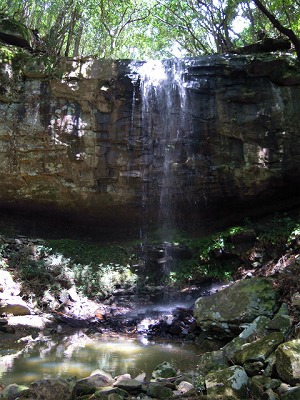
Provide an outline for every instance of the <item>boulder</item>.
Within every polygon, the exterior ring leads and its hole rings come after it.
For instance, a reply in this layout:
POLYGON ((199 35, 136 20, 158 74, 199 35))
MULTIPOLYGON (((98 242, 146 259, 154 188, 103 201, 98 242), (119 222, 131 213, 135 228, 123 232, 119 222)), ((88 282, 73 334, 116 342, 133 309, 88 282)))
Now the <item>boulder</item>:
POLYGON ((181 394, 186 393, 194 389, 194 387, 192 383, 186 381, 182 381, 177 387, 177 389, 181 394))
POLYGON ((29 398, 37 400, 76 400, 76 391, 75 387, 76 383, 76 378, 61 379, 63 378, 55 378, 53 379, 44 379, 35 382, 30 385, 30 393, 29 398))
POLYGON ((231 338, 236 336, 236 334, 240 333, 245 325, 251 322, 258 316, 265 316, 270 317, 274 313, 276 305, 277 294, 272 285, 272 281, 264 278, 255 278, 247 280, 239 281, 220 291, 208 297, 202 297, 196 300, 194 310, 194 315, 198 324, 203 331, 208 332, 211 336, 220 338, 231 338))
POLYGON ((0 314, 4 313, 9 314, 11 314, 17 316, 29 315, 32 313, 31 312, 27 304, 18 296, 14 297, 8 298, 0 300, 0 314))
POLYGON ((299 400, 300 398, 300 387, 292 387, 294 388, 289 388, 286 392, 282 394, 281 399, 282 400, 299 400))
POLYGON ((226 355, 229 360, 233 360, 235 358, 235 354, 240 350, 241 346, 247 343, 250 343, 258 338, 263 337, 266 333, 266 325, 269 323, 270 319, 264 316, 258 316, 254 321, 249 324, 245 328, 240 334, 225 345, 222 349, 226 355))
POLYGON ((291 316, 287 315, 279 315, 272 319, 268 325, 265 327, 269 330, 273 330, 280 331, 284 334, 282 335, 287 335, 291 329, 293 325, 293 319, 291 316))
POLYGON ((0 283, 0 314, 4 313, 13 315, 17 316, 30 315, 31 313, 30 309, 25 301, 19 296, 21 288, 20 289, 20 284, 15 282, 10 272, 9 271, 1 270, 0 283))
POLYGON ((283 335, 287 335, 291 329, 293 324, 293 319, 290 315, 286 314, 277 313, 271 321, 266 325, 266 329, 269 330, 281 331, 283 335))
POLYGON ((292 385, 299 384, 300 382, 300 339, 297 339, 283 343, 277 348, 276 353, 276 362, 275 364, 277 373, 282 380, 292 385))
POLYGON ((0 283, 0 299, 12 296, 18 296, 20 293, 20 284, 14 281, 14 280, 10 272, 3 269, 1 270, 0 283))
POLYGON ((245 400, 247 397, 247 391, 249 379, 245 371, 242 367, 238 366, 234 366, 218 371, 214 371, 206 375, 205 380, 208 398, 213 398, 213 396, 224 396, 221 398, 226 400, 233 399, 241 399, 245 400))
POLYGON ((139 391, 142 387, 142 382, 138 381, 134 379, 124 379, 114 383, 114 386, 123 390, 130 392, 135 392, 139 391))
POLYGON ((281 383, 282 382, 278 379, 272 379, 272 378, 261 375, 257 375, 251 378, 251 384, 255 384, 261 388, 263 392, 264 391, 269 389, 276 390, 277 390, 281 383))
POLYGON ((164 399, 172 398, 173 396, 173 390, 167 387, 162 384, 158 383, 150 383, 147 389, 147 395, 151 397, 151 398, 164 399))
POLYGON ((229 367, 228 361, 226 357, 225 352, 221 350, 214 351, 205 353, 199 357, 198 368, 198 369, 202 374, 206 374, 210 372, 210 371, 223 369, 229 367))
POLYGON ((273 332, 253 342, 243 345, 239 351, 235 355, 235 362, 240 365, 242 365, 247 362, 265 361, 277 348, 284 340, 284 338, 281 332, 273 332))
POLYGON ((4 400, 14 400, 18 398, 18 397, 29 393, 29 387, 21 385, 15 384, 11 384, 7 386, 6 386, 0 395, 0 398, 4 400))
POLYGON ((264 375, 269 377, 274 376, 274 373, 276 373, 275 365, 276 359, 275 353, 272 353, 267 359, 265 363, 264 375))
POLYGON ((154 379, 165 378, 175 377, 176 375, 176 371, 172 365, 168 362, 163 362, 162 364, 158 365, 152 373, 152 375, 154 379))
MULTIPOLYGON (((128 381, 132 380, 132 378, 130 374, 123 374, 117 377, 115 377, 115 383, 114 381, 113 386, 118 386, 119 383, 123 381, 128 381)), ((140 380, 137 381, 141 382, 140 380)))
POLYGON ((112 377, 108 374, 104 372, 96 370, 89 377, 78 380, 76 384, 76 391, 77 395, 82 395, 94 393, 97 389, 107 386, 111 386, 114 382, 112 377))

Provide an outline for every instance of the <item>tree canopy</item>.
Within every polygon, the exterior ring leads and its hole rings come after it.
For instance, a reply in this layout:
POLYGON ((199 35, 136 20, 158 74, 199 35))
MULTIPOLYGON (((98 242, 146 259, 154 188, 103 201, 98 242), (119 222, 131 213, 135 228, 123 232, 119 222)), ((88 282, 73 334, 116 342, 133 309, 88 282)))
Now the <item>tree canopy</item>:
POLYGON ((164 58, 175 56, 192 56, 217 53, 225 53, 237 47, 255 42, 265 36, 276 38, 280 36, 289 38, 300 60, 300 0, 248 0, 244 1, 236 0, 107 0, 22 0, 0 0, 1 15, 13 17, 35 30, 49 52, 56 55, 63 55, 71 57, 83 57, 92 55, 103 58, 133 58, 137 59, 164 58))

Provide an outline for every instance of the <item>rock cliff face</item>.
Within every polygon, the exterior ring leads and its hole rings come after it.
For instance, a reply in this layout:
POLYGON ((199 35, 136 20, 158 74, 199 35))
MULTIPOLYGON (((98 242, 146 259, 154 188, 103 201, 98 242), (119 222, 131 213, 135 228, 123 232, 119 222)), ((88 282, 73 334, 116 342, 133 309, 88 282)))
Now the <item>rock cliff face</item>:
MULTIPOLYGON (((87 60, 61 60, 54 68, 47 58, 30 56, 25 61, 5 59, 4 54, 0 66, 0 203, 4 207, 61 212, 75 218, 90 219, 103 226, 114 223, 118 226, 133 226, 140 223, 156 223, 161 218, 175 218, 179 222, 198 223, 204 216, 218 218, 241 212, 250 215, 252 210, 297 204, 299 198, 300 140, 299 118, 300 112, 300 75, 287 57, 271 56, 214 56, 182 61, 180 68, 181 83, 169 87, 173 98, 170 110, 159 110, 154 88, 152 92, 152 117, 146 121, 143 112, 144 100, 140 90, 141 81, 139 74, 129 61, 87 60), (160 214, 158 210, 165 199, 171 214, 160 214), (167 137, 161 130, 171 125, 173 133, 167 137), (170 119, 161 123, 161 111, 170 119), (184 101, 180 103, 179 94, 184 91, 184 101), (166 180, 166 172, 172 177, 166 180), (162 190, 168 194, 162 198, 162 190)), ((172 63, 168 62, 165 68, 172 69, 172 63)))

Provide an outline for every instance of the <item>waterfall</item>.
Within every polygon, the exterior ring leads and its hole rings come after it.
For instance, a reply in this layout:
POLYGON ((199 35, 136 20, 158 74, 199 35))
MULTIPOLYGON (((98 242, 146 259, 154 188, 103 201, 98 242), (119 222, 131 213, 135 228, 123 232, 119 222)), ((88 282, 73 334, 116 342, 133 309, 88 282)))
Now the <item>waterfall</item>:
MULTIPOLYGON (((147 214, 147 209, 155 209, 153 214, 157 220, 154 225, 159 226, 160 240, 165 243, 164 254, 160 262, 165 266, 169 258, 168 251, 169 242, 173 242, 176 225, 176 205, 178 193, 183 187, 182 181, 184 164, 187 159, 188 149, 186 111, 186 89, 184 83, 184 64, 179 61, 151 61, 132 65, 132 81, 136 82, 138 76, 140 86, 141 106, 141 139, 143 143, 142 155, 144 162, 142 197, 142 213, 147 214), (148 204, 151 198, 154 204, 148 204)), ((148 235, 144 233, 144 238, 148 235)))

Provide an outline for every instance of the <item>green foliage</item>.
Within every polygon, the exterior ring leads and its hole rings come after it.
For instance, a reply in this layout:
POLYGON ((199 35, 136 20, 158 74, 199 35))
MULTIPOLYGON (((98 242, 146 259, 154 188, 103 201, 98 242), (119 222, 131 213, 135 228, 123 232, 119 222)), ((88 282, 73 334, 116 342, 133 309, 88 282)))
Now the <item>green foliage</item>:
POLYGON ((117 245, 101 245, 77 240, 65 239, 59 240, 49 240, 48 243, 51 247, 51 254, 56 255, 60 254, 64 257, 68 257, 69 263, 69 267, 72 272, 74 281, 81 292, 92 297, 99 296, 104 297, 110 294, 115 288, 122 287, 129 287, 135 284, 137 277, 131 270, 130 265, 130 261, 132 254, 128 245, 128 252, 124 247, 117 245))
POLYGON ((14 53, 15 54, 12 50, 5 46, 0 46, 0 62, 3 63, 11 63, 14 57, 14 53))
POLYGON ((200 374, 196 374, 194 377, 194 382, 193 382, 196 392, 202 395, 203 394, 206 392, 205 378, 204 376, 200 374))
MULTIPOLYGON (((17 277, 22 283, 24 291, 33 293, 41 298, 48 289, 58 296, 62 289, 68 289, 75 285, 79 291, 92 298, 99 296, 102 298, 109 295, 117 288, 128 288, 135 284, 137 279, 136 275, 132 272, 128 263, 129 258, 124 249, 118 246, 100 246, 86 242, 64 239, 66 240, 52 240, 44 245, 35 246, 32 248, 25 248, 21 251, 11 251, 7 256, 9 266, 14 272, 17 277)), ((3 247, 3 251, 7 250, 7 246, 4 242, 3 247)))
MULTIPOLYGON (((170 57, 179 54, 183 56, 197 56, 203 54, 224 53, 235 47, 255 42, 259 39, 258 32, 265 32, 268 37, 279 37, 279 32, 269 20, 252 1, 233 0, 200 2, 196 0, 98 0, 70 0, 62 1, 28 0, 21 2, 14 0, 0 0, 0 8, 3 17, 8 15, 24 23, 31 28, 38 30, 42 45, 50 54, 74 57, 82 57, 93 55, 104 58, 134 58, 138 59, 170 57)), ((267 3, 268 11, 285 27, 293 31, 298 38, 300 34, 299 14, 300 4, 291 0, 272 0, 267 3)))
POLYGON ((264 244, 280 245, 281 244, 286 245, 291 239, 293 235, 298 231, 299 225, 295 219, 289 216, 285 212, 284 214, 276 213, 268 222, 264 224, 262 228, 258 227, 257 232, 258 230, 258 240, 264 244))
POLYGON ((55 256, 51 254, 51 249, 45 246, 41 245, 39 246, 35 246, 30 250, 25 247, 21 252, 10 252, 7 258, 9 266, 14 272, 16 276, 22 283, 24 292, 34 293, 36 296, 41 297, 46 290, 50 289, 55 293, 59 294, 62 289, 69 289, 75 281, 70 266, 70 260, 65 258, 61 255, 55 256))
POLYGON ((230 280, 242 263, 235 251, 235 246, 232 239, 236 235, 250 230, 257 233, 256 242, 265 248, 273 247, 281 250, 292 244, 296 239, 300 237, 300 223, 299 216, 291 215, 284 213, 277 213, 274 215, 264 220, 258 221, 251 221, 247 218, 243 225, 229 228, 227 230, 204 237, 198 238, 190 238, 176 239, 179 245, 183 245, 191 249, 193 256, 189 259, 179 260, 171 266, 171 270, 169 278, 170 284, 179 285, 190 282, 200 282, 207 279, 230 280))
POLYGON ((293 229, 288 238, 287 244, 290 245, 291 243, 299 238, 300 238, 300 222, 295 224, 293 229))
POLYGON ((124 288, 128 288, 132 286, 136 283, 137 277, 130 269, 129 265, 122 265, 111 263, 105 264, 101 263, 98 265, 88 265, 76 264, 72 265, 72 269, 77 287, 85 294, 91 297, 95 297, 99 296, 102 298, 111 295, 115 289, 124 288))
POLYGON ((92 264, 108 263, 112 262, 118 264, 127 264, 129 261, 130 254, 128 254, 127 250, 121 246, 117 245, 103 244, 105 245, 71 239, 58 239, 56 240, 48 240, 47 242, 52 249, 52 252, 57 253, 61 253, 66 257, 71 258, 73 262, 87 265, 92 264))
MULTIPOLYGON (((203 237, 191 237, 174 235, 175 239, 171 246, 175 254, 166 265, 160 265, 154 256, 154 278, 147 281, 146 277, 151 273, 151 267, 140 253, 141 249, 140 243, 110 244, 67 239, 49 240, 45 244, 33 245, 26 245, 18 251, 1 237, 0 252, 0 269, 10 269, 22 283, 23 291, 34 294, 41 299, 47 290, 58 295, 64 289, 76 286, 78 291, 92 298, 104 298, 110 296, 114 291, 132 288, 146 284, 163 284, 177 287, 188 284, 200 283, 206 280, 216 279, 224 281, 230 280, 241 265, 240 253, 235 246, 236 240, 248 235, 261 247, 265 248, 276 247, 282 249, 292 248, 299 243, 300 231, 300 216, 278 213, 270 218, 258 221, 251 221, 247 219, 243 225, 231 227, 223 231, 203 237), (162 279, 160 283, 155 282, 156 277, 162 279)), ((148 246, 157 254, 162 247, 161 242, 154 240, 148 246)))
POLYGON ((187 247, 192 250, 193 256, 191 259, 179 260, 174 267, 170 275, 170 282, 174 284, 179 284, 196 281, 203 281, 209 279, 230 280, 234 272, 236 272, 236 264, 229 260, 224 260, 219 256, 225 253, 230 253, 234 252, 234 246, 231 240, 232 236, 238 233, 243 232, 246 228, 238 226, 229 228, 225 231, 216 233, 205 237, 184 239, 178 239, 179 244, 187 247))

